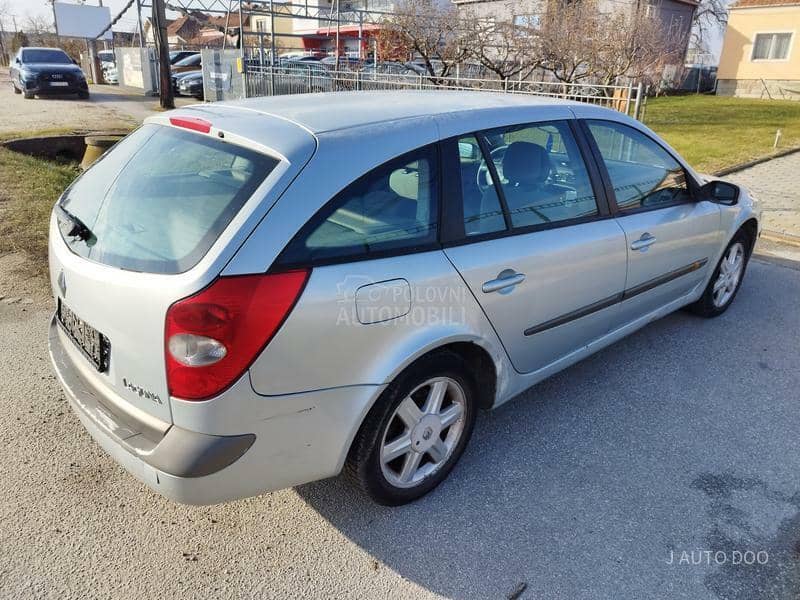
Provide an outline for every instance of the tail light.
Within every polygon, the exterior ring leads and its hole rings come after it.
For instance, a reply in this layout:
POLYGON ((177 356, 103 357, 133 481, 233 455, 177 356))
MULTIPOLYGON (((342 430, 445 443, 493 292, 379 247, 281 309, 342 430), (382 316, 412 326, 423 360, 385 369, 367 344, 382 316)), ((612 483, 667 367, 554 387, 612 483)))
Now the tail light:
POLYGON ((170 395, 187 400, 201 400, 215 396, 235 382, 270 341, 290 312, 301 293, 309 274, 308 269, 275 274, 221 277, 202 291, 174 303, 166 313, 165 348, 167 376, 170 395))

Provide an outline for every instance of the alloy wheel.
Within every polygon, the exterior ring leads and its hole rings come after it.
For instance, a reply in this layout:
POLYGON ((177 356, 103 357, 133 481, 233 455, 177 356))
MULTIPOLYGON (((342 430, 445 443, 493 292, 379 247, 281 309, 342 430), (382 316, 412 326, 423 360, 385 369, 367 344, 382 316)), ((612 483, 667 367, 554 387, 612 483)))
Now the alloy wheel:
POLYGON ((715 307, 721 308, 727 304, 733 296, 739 284, 744 267, 745 259, 745 251, 742 242, 737 242, 731 245, 721 262, 717 279, 714 284, 712 292, 715 307))
POLYGON ((465 422, 465 394, 460 384, 448 377, 438 377, 427 380, 417 387, 400 402, 390 418, 383 435, 380 451, 380 464, 383 475, 391 485, 401 488, 415 487, 438 471, 451 457, 463 434, 465 422))

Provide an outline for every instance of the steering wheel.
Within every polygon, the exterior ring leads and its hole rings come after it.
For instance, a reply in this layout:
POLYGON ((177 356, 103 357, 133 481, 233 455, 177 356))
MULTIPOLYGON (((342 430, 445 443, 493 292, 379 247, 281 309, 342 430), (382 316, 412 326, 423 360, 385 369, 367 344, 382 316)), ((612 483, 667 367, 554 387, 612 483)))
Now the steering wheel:
MULTIPOLYGON (((479 167, 477 174, 477 185, 483 195, 493 184, 490 171, 487 162, 483 159, 479 167)), ((496 148, 490 152, 490 156, 497 172, 497 174, 501 181, 503 180, 502 164, 505 153, 509 145, 505 145, 496 148)))

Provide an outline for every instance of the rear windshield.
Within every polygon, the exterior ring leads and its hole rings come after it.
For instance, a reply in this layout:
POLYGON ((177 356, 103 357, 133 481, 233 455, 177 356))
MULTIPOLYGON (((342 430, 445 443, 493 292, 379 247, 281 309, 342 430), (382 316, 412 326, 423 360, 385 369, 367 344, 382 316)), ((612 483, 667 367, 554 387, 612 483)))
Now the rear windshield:
POLYGON ((40 63, 63 64, 71 64, 71 60, 67 54, 60 50, 40 49, 30 49, 22 51, 22 61, 26 63, 40 63))
POLYGON ((99 160, 66 191, 55 211, 63 238, 74 253, 94 261, 128 270, 167 274, 182 273, 198 263, 258 186, 278 164, 277 159, 206 136, 170 127, 148 124, 130 134, 99 160))
POLYGON ((191 55, 183 58, 178 61, 173 65, 177 67, 188 66, 195 66, 201 64, 201 55, 195 54, 196 55, 191 55))

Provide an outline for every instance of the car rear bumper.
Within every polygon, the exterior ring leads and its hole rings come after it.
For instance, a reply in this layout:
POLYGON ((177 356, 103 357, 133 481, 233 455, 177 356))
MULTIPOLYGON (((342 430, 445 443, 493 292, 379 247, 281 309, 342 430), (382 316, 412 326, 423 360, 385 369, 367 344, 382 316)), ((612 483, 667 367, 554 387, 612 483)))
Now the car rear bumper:
MULTIPOLYGON (((218 398, 209 402, 229 402, 230 410, 234 410, 244 396, 247 403, 258 402, 270 407, 252 420, 252 432, 236 435, 215 435, 197 432, 171 425, 161 437, 113 407, 81 374, 65 344, 71 344, 53 317, 50 326, 49 345, 52 364, 72 408, 92 438, 116 461, 135 477, 160 494, 180 503, 202 505, 242 498, 336 475, 341 469, 351 442, 366 412, 382 386, 357 386, 275 397, 259 396, 253 391, 247 375, 224 394, 237 397, 218 398)), ((182 403, 192 405, 191 410, 203 410, 202 403, 182 403)))

